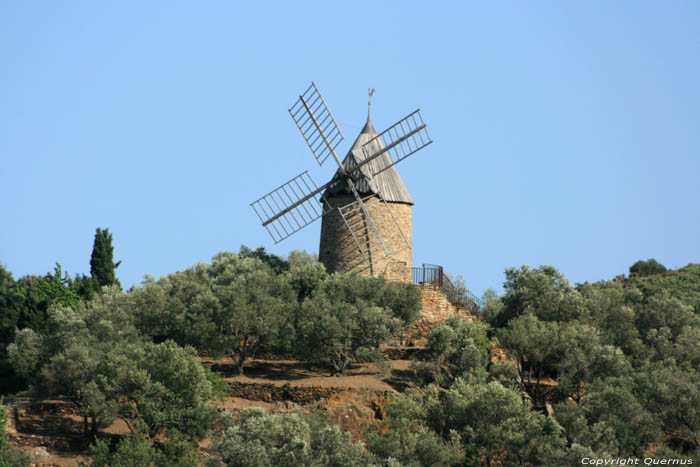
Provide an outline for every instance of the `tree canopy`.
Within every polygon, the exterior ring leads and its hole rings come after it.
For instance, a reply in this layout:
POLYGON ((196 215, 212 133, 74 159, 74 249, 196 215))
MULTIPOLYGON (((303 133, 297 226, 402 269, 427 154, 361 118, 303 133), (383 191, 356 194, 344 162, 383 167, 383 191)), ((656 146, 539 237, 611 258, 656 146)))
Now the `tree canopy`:
MULTIPOLYGON (((420 294, 416 286, 353 274, 328 274, 314 256, 297 250, 287 258, 244 247, 238 252, 223 252, 204 262, 156 280, 147 276, 142 285, 124 293, 116 282, 91 289, 93 278, 68 276, 59 265, 45 276, 27 276, 17 280, 0 264, 0 336, 3 340, 0 362, 40 395, 64 398, 82 418, 85 436, 92 437, 116 418, 125 421, 131 433, 112 445, 98 439, 90 450, 94 465, 193 465, 200 461, 196 443, 216 427, 208 465, 486 465, 575 465, 583 458, 642 457, 700 460, 700 264, 670 271, 650 260, 634 263, 629 278, 572 285, 552 266, 510 268, 506 270, 503 296, 487 292, 481 318, 455 316, 434 327, 410 368, 415 378, 412 388, 388 396, 378 409, 383 416, 365 432, 365 444, 356 443, 319 415, 271 414, 252 409, 214 424, 218 416, 213 401, 226 383, 199 362, 202 355, 230 357, 241 374, 249 360, 258 356, 293 357, 328 370, 328 374, 341 374, 356 362, 382 358, 383 346, 400 343, 400 336, 420 314, 420 294)), ((8 448, 0 412, 0 462, 23 462, 8 448)), ((98 230, 110 244, 112 235, 98 230)))
POLYGON ((115 274, 115 269, 120 265, 121 261, 114 263, 113 255, 114 251, 112 243, 113 237, 108 228, 103 230, 98 227, 95 234, 94 243, 90 263, 90 271, 93 281, 95 281, 97 287, 116 285, 120 285, 115 274))

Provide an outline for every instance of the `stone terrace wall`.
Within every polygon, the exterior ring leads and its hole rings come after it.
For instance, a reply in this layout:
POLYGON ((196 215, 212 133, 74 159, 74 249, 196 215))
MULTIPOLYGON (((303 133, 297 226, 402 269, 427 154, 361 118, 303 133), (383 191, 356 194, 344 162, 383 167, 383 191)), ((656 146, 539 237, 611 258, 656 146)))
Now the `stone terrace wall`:
POLYGON ((422 311, 421 316, 417 322, 408 330, 408 336, 415 335, 426 336, 435 325, 439 324, 454 315, 459 314, 473 321, 476 317, 464 308, 463 306, 449 301, 437 285, 427 283, 418 284, 421 289, 422 311))
POLYGON ((230 396, 266 402, 279 402, 290 401, 300 405, 306 405, 311 403, 329 399, 334 396, 341 395, 346 393, 363 394, 373 398, 377 398, 381 400, 386 396, 387 391, 363 388, 306 386, 276 385, 268 383, 252 383, 229 381, 230 391, 230 396))
POLYGON ((443 321, 454 314, 461 313, 467 313, 466 309, 461 305, 450 302, 437 285, 424 283, 420 285, 421 289, 422 307, 422 315, 424 319, 435 321, 443 321))

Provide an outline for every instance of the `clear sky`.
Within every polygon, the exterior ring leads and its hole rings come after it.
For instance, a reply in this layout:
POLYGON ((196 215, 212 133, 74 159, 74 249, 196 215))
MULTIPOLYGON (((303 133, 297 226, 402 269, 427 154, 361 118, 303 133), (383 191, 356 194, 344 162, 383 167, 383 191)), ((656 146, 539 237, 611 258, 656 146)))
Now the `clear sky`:
POLYGON ((435 263, 463 276, 472 292, 501 288, 507 266, 551 264, 574 282, 593 281, 625 273, 636 260, 653 257, 670 268, 700 261, 700 1, 462 2, 277 2, 5 1, 0 3, 0 260, 16 277, 47 273, 57 261, 72 275, 87 272, 96 227, 113 231, 117 275, 126 288, 139 283, 145 273, 158 277, 209 259, 219 251, 261 246, 283 256, 293 249, 318 250, 320 221, 275 246, 248 204, 306 169, 320 185, 333 174, 332 167, 319 168, 286 110, 314 79, 347 137, 339 149, 343 156, 366 120, 367 88, 374 87, 372 120, 378 132, 420 107, 434 144, 396 166, 414 199, 414 264, 435 263))

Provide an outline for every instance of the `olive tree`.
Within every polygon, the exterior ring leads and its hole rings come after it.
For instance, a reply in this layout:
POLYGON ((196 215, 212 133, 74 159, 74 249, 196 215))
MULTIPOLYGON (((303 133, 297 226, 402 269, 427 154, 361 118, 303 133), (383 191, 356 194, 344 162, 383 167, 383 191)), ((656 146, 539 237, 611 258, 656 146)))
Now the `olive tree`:
POLYGON ((519 393, 503 386, 499 382, 484 383, 470 383, 459 377, 447 391, 441 391, 434 385, 422 390, 410 390, 405 393, 390 396, 387 403, 387 416, 378 427, 369 429, 366 435, 368 447, 374 453, 384 456, 395 456, 409 465, 461 465, 480 466, 503 465, 565 465, 565 460, 570 457, 561 428, 553 419, 531 410, 530 405, 523 401, 519 393))
POLYGON ((564 275, 551 266, 542 266, 533 270, 526 265, 519 268, 512 268, 506 269, 506 281, 504 285, 505 293, 502 298, 503 308, 494 318, 494 327, 503 327, 512 319, 527 313, 532 314, 542 321, 567 321, 581 318, 586 312, 583 300, 577 290, 572 287, 564 275))
POLYGON ((114 287, 106 288, 90 302, 82 303, 75 309, 56 305, 49 309, 49 319, 46 332, 38 334, 30 330, 21 331, 8 351, 12 362, 18 372, 35 371, 34 389, 47 395, 65 397, 83 418, 85 435, 94 436, 99 429, 118 417, 126 421, 133 431, 145 431, 151 438, 173 428, 191 437, 202 437, 217 414, 209 403, 214 393, 209 372, 201 364, 194 349, 181 347, 171 341, 156 344, 148 341, 135 329, 131 296, 114 287))
POLYGON ((366 452, 361 443, 351 441, 349 434, 341 432, 336 425, 330 424, 317 415, 304 416, 299 413, 267 415, 262 408, 244 409, 240 417, 224 416, 222 422, 223 430, 213 436, 213 446, 220 459, 211 456, 206 464, 211 467, 226 466, 255 466, 296 467, 300 466, 319 467, 325 466, 352 467, 377 466, 381 465, 374 456, 366 452))
POLYGON ((192 438, 200 438, 204 436, 216 417, 217 411, 210 403, 214 396, 214 390, 205 368, 200 364, 195 350, 191 347, 183 348, 171 341, 158 344, 148 343, 111 359, 110 387, 119 407, 119 416, 126 421, 132 431, 144 430, 150 438, 172 430, 185 434, 192 438))
POLYGON ((462 459, 459 433, 455 431, 445 430, 446 418, 440 398, 440 393, 435 385, 422 390, 410 389, 403 393, 390 394, 383 405, 386 415, 379 424, 369 426, 365 433, 366 444, 369 451, 384 459, 396 459, 406 466, 432 466, 436 467, 458 465, 462 459))
POLYGON ((476 374, 480 371, 484 371, 488 361, 490 346, 489 340, 486 333, 489 326, 479 321, 474 321, 459 316, 455 316, 430 331, 423 355, 423 361, 412 361, 412 368, 424 380, 428 382, 436 382, 445 387, 449 386, 457 377, 467 374, 476 374))
POLYGON ((272 347, 284 336, 288 322, 287 315, 293 299, 293 291, 284 275, 276 273, 261 261, 255 258, 240 258, 233 255, 218 255, 214 260, 211 267, 213 271, 212 294, 205 300, 209 309, 213 310, 214 334, 209 337, 213 350, 229 355, 235 359, 238 372, 242 375, 245 362, 256 355, 262 349, 272 347))
POLYGON ((239 374, 243 374, 246 361, 256 356, 261 350, 278 348, 280 340, 289 339, 293 334, 289 320, 289 309, 294 302, 294 292, 288 280, 288 275, 274 270, 268 263, 281 267, 279 262, 259 249, 254 251, 247 249, 245 255, 228 252, 216 254, 209 265, 200 263, 183 271, 171 274, 157 281, 149 280, 140 288, 132 292, 137 326, 157 343, 170 338, 181 345, 191 345, 199 351, 210 355, 231 357, 239 374))
POLYGON ((342 374, 350 364, 360 358, 381 358, 380 346, 388 341, 401 328, 401 322, 390 310, 378 306, 366 298, 377 291, 372 288, 381 287, 379 283, 355 274, 342 275, 336 274, 328 278, 314 294, 303 302, 299 312, 296 341, 296 351, 301 358, 309 361, 323 364, 328 367, 332 374, 342 374))

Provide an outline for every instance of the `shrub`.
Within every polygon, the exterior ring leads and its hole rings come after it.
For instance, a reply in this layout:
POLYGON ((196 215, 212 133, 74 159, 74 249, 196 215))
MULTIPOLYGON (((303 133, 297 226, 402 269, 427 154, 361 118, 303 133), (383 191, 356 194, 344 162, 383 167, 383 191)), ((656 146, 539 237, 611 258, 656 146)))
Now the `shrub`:
POLYGON ((361 443, 353 443, 349 435, 340 431, 337 426, 330 424, 319 415, 306 416, 296 413, 288 414, 266 415, 263 409, 259 408, 245 409, 239 417, 225 416, 223 420, 224 427, 223 432, 213 436, 213 446, 221 459, 210 457, 207 463, 208 467, 227 466, 254 467, 270 466, 279 467, 324 466, 352 467, 379 465, 375 457, 365 451, 361 443))
POLYGON ((641 260, 634 263, 629 269, 631 275, 635 275, 639 277, 643 277, 656 274, 660 274, 666 272, 667 268, 662 264, 658 262, 653 258, 651 258, 645 261, 641 260))

